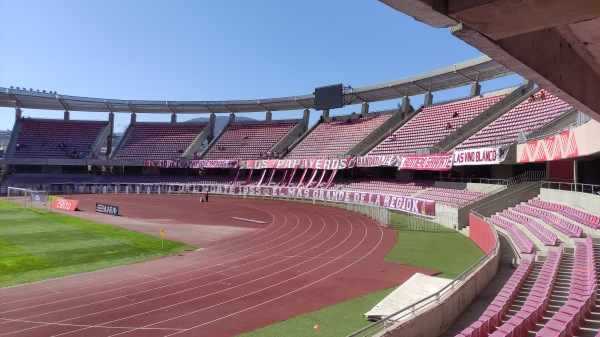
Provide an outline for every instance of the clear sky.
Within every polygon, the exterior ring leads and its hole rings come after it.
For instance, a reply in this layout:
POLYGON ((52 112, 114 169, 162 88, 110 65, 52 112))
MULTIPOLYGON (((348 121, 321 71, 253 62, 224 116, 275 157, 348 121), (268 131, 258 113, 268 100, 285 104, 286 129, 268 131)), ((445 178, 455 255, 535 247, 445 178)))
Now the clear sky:
MULTIPOLYGON (((376 0, 312 0, 292 1, 270 0, 105 0, 99 1, 77 0, 0 0, 0 87, 11 86, 56 91, 60 94, 89 97, 140 100, 215 100, 271 98, 312 93, 315 87, 338 83, 359 87, 394 80, 432 70, 478 57, 483 54, 451 35, 447 29, 436 29, 420 23, 376 0)), ((503 79, 482 83, 484 92, 519 84, 522 79, 515 75, 503 79)), ((0 129, 11 129, 14 123, 14 109, 0 108, 0 129)), ((470 88, 465 88, 434 94, 434 101, 466 96, 470 88)), ((24 109, 24 116, 62 119, 62 113, 24 109)), ((70 118, 104 120, 108 118, 106 113, 72 113, 70 118)), ((138 115, 138 121, 170 121, 170 115, 138 115)), ((371 104, 371 111, 397 107, 398 100, 371 104)), ((302 111, 274 113, 274 119, 299 118, 302 111)), ((115 123, 118 131, 129 123, 129 114, 118 114, 115 123)), ((333 116, 361 110, 355 105, 332 111, 333 116)), ((179 115, 177 120, 182 121, 201 115, 179 115)), ((412 97, 413 106, 420 106, 422 97, 412 97)), ((265 113, 244 116, 263 119, 265 113)), ((310 114, 312 123, 319 114, 315 112, 310 114)))

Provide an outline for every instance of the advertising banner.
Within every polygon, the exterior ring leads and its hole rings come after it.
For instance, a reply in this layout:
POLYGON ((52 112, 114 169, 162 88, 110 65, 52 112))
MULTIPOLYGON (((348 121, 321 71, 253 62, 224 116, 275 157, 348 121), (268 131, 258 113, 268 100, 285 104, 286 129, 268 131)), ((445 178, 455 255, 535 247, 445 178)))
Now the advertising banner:
POLYGON ((306 169, 304 168, 315 169, 334 170, 349 169, 355 166, 355 162, 354 158, 310 158, 306 159, 274 159, 252 160, 240 161, 240 168, 247 169, 286 169, 295 168, 306 169))
POLYGON ((401 156, 397 155, 381 155, 377 156, 372 156, 356 157, 356 167, 369 167, 388 166, 392 166, 396 167, 400 165, 401 161, 401 156))
POLYGON ((98 203, 96 203, 96 212, 118 216, 118 207, 116 206, 98 203))
POLYGON ((237 160, 181 160, 183 161, 175 160, 144 160, 144 166, 150 167, 171 168, 224 168, 222 169, 236 168, 239 166, 237 160))
POLYGON ((508 152, 508 147, 501 147, 493 148, 481 148, 464 150, 460 150, 454 151, 453 156, 453 166, 474 165, 484 165, 497 164, 501 163, 505 159, 508 152))
POLYGON ((30 193, 30 201, 42 202, 46 201, 45 199, 45 195, 43 194, 36 193, 32 193, 31 195, 30 193))
POLYGON ((267 196, 308 199, 312 199, 320 201, 341 202, 374 205, 383 207, 408 213, 417 214, 429 217, 435 217, 435 202, 430 200, 403 196, 398 196, 376 193, 348 191, 340 190, 319 189, 284 187, 252 186, 210 185, 188 185, 186 189, 190 192, 195 192, 202 193, 207 191, 216 194, 260 196, 267 196))
POLYGON ((453 153, 447 154, 436 154, 420 155, 406 156, 402 157, 401 164, 399 168, 401 170, 418 170, 441 171, 450 171, 452 167, 453 153))
POLYGON ((68 199, 58 198, 54 198, 52 202, 52 208, 64 210, 75 211, 77 207, 78 203, 78 200, 68 199))

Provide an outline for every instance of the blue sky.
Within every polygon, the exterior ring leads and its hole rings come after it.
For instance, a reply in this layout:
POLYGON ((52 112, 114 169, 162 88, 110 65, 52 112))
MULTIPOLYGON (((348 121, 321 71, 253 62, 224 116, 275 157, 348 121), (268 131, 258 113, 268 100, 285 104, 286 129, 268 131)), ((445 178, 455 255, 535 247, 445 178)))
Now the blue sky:
MULTIPOLYGON (((216 100, 269 98, 312 93, 315 87, 338 83, 359 87, 403 78, 481 56, 480 52, 452 36, 447 29, 437 29, 424 25, 376 0, 325 1, 321 0, 288 1, 266 0, 177 0, 165 1, 143 0, 105 0, 101 1, 71 0, 44 1, 40 0, 0 0, 0 86, 11 86, 56 91, 60 94, 90 97, 141 100, 216 100)), ((518 84, 522 79, 516 75, 483 84, 483 92, 518 84)), ((14 109, 0 108, 0 129, 12 128, 14 121, 14 109)), ((62 113, 24 109, 24 116, 62 119, 62 113)), ((467 87, 433 95, 435 101, 468 95, 467 87)), ((107 120, 107 113, 72 113, 70 118, 107 120)), ((170 121, 170 115, 138 115, 138 121, 170 121)), ((371 111, 396 107, 398 100, 371 104, 371 111)), ((274 111, 274 119, 300 118, 301 111, 280 113, 274 111)), ((117 114, 115 125, 120 129, 129 122, 129 114, 117 114)), ((332 115, 347 114, 361 109, 357 105, 331 111, 332 115)), ((183 121, 201 115, 179 115, 178 120, 183 121)), ((422 97, 412 97, 414 107, 422 103, 422 97)), ((264 118, 264 113, 260 113, 246 117, 264 118)), ((315 112, 310 114, 312 123, 319 114, 315 112)))

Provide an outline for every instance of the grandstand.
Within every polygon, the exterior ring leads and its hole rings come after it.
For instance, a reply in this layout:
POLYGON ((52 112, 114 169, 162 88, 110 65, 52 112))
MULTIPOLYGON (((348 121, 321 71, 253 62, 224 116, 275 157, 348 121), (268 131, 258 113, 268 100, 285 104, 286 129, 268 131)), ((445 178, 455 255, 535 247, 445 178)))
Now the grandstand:
POLYGON ((49 158, 76 159, 92 157, 95 151, 94 145, 98 144, 102 145, 103 141, 102 136, 106 137, 107 122, 74 121, 56 120, 34 119, 26 118, 16 123, 14 130, 17 134, 15 144, 11 155, 16 158, 49 158))
POLYGON ((346 155, 351 148, 372 132, 390 118, 390 113, 385 115, 353 116, 339 116, 323 122, 317 125, 312 132, 301 141, 298 145, 293 148, 287 158, 295 159, 300 158, 335 157, 346 155))
MULTIPOLYGON (((2 178, 2 187, 40 187, 54 192, 79 191, 94 193, 193 193, 220 190, 229 195, 308 199, 314 203, 330 201, 381 206, 413 216, 419 216, 470 236, 486 253, 486 259, 453 282, 451 291, 435 297, 430 306, 402 308, 419 322, 402 328, 429 329, 439 336, 450 322, 429 324, 428 315, 447 308, 446 303, 457 304, 450 310, 453 320, 496 274, 500 257, 496 232, 508 240, 516 269, 483 311, 478 311, 467 327, 452 326, 446 333, 461 336, 581 335, 582 329, 597 327, 597 260, 600 222, 599 195, 597 135, 576 138, 580 145, 576 154, 562 157, 556 151, 539 163, 524 163, 516 156, 517 135, 536 130, 573 111, 574 105, 542 89, 532 96, 517 97, 521 102, 510 108, 502 102, 512 89, 481 95, 468 76, 469 71, 487 73, 482 67, 491 67, 489 79, 507 72, 498 63, 485 61, 417 76, 420 82, 409 80, 362 88, 347 94, 366 107, 363 114, 330 117, 328 110, 308 132, 308 119, 247 122, 231 122, 219 135, 213 135, 213 123, 132 123, 110 157, 100 158, 102 146, 107 145, 106 154, 110 153, 109 139, 114 127, 110 122, 29 119, 20 117, 19 107, 6 161, 11 173, 2 178), (480 152, 473 152, 471 163, 441 168, 426 167, 429 153, 439 150, 433 148, 479 116, 488 113, 491 107, 507 109, 455 147, 453 151, 510 146, 511 156, 493 161, 478 157, 480 152), (451 86, 474 85, 470 98, 432 104, 426 101, 414 114, 405 105, 392 113, 369 114, 367 101, 359 97, 375 97, 372 101, 405 97, 403 92, 418 94, 447 89, 451 86), (402 155, 422 155, 419 162, 423 166, 399 171, 402 155), (381 157, 377 164, 359 166, 355 158, 365 148, 368 157, 381 157), (542 189, 542 178, 558 180, 568 188, 542 189), (537 179, 524 179, 520 172, 544 171, 537 179), (349 159, 346 166, 334 166, 332 159, 349 159), (424 78, 431 84, 429 91, 423 89, 424 78), (487 230, 487 236, 482 235, 477 225, 487 230), (472 215, 480 220, 466 219, 472 215)), ((184 103, 137 102, 150 112, 171 113, 174 107, 210 113, 226 106, 229 111, 266 111, 265 104, 275 110, 311 108, 313 97, 307 96, 259 101, 184 103)), ((71 109, 129 113, 122 101, 66 97, 71 109)), ((0 95, 0 103, 7 105, 6 93, 34 107, 57 104, 53 95, 34 95, 18 90, 6 89, 0 95)), ((545 141, 567 148, 556 133, 529 140, 538 143, 545 141)), ((577 137, 578 125, 566 128, 577 137)), ((393 320, 383 320, 388 328, 393 320)))
POLYGON ((279 153, 283 154, 283 147, 278 150, 272 150, 273 147, 301 121, 295 120, 281 121, 233 123, 227 126, 205 152, 201 155, 203 159, 255 159, 262 156, 267 157, 267 153, 275 151, 279 153))
POLYGON ((192 143, 201 133, 207 126, 207 124, 199 123, 141 123, 137 122, 132 124, 125 133, 120 143, 113 154, 113 158, 128 159, 169 159, 182 157, 192 143))
POLYGON ((385 140, 370 151, 368 155, 403 154, 415 154, 419 150, 428 149, 479 114, 483 113, 487 109, 502 98, 504 94, 489 94, 483 97, 478 97, 465 100, 423 107, 413 118, 394 132, 385 140))

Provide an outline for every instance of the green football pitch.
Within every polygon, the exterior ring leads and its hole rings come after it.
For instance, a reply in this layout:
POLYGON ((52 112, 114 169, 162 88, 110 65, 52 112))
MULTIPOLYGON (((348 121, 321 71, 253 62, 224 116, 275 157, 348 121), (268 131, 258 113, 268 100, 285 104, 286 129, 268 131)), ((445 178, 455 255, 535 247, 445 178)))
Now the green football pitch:
POLYGON ((13 204, 7 205, 5 201, 0 201, 0 287, 92 271, 127 264, 148 260, 197 248, 164 239, 164 250, 162 250, 161 238, 138 233, 107 225, 51 212, 30 208, 24 213, 23 205, 13 204))

